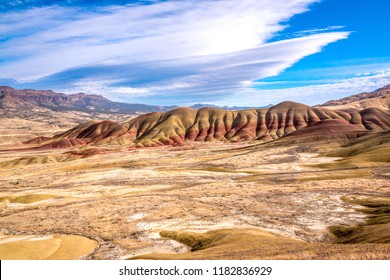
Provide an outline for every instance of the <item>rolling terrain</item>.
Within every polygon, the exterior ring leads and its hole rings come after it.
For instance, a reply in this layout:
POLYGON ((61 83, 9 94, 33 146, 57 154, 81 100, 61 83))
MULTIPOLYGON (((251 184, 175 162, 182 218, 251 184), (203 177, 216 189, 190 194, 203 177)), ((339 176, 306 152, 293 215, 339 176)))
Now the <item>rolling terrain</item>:
MULTIPOLYGON (((39 138, 34 128, 42 123, 18 119, 27 128, 33 128, 32 132, 23 138, 16 136, 15 142, 0 146, 0 259, 292 259, 390 259, 389 229, 390 157, 390 111, 374 107, 364 108, 331 109, 320 107, 312 107, 292 102, 284 102, 268 108, 233 111, 208 107, 199 109, 177 108, 167 112, 155 112, 133 117, 126 120, 92 120, 68 127, 50 127, 42 125, 39 138)), ((16 123, 10 117, 5 131, 11 131, 16 123)))
POLYGON ((100 95, 80 93, 67 95, 63 93, 58 93, 51 90, 35 90, 29 89, 21 90, 17 90, 13 88, 4 86, 0 86, 0 109, 8 109, 29 110, 39 108, 44 108, 56 111, 74 111, 89 112, 108 113, 131 114, 154 111, 165 111, 173 108, 177 106, 154 106, 142 104, 131 104, 111 101, 100 95))
POLYGON ((84 123, 54 137, 42 140, 42 148, 59 148, 90 145, 113 145, 117 144, 141 147, 149 147, 167 145, 184 145, 186 141, 210 142, 217 141, 227 141, 232 142, 262 140, 260 141, 268 141, 280 138, 286 135, 292 134, 297 138, 303 138, 310 135, 319 139, 326 137, 356 138, 370 131, 390 130, 390 113, 381 109, 371 108, 360 110, 340 111, 318 108, 313 108, 302 104, 291 102, 284 102, 270 108, 264 109, 251 109, 240 111, 226 111, 219 109, 206 107, 198 110, 183 107, 164 113, 151 113, 139 116, 129 121, 121 123, 109 121, 84 123))
MULTIPOLYGON (((162 112, 166 112, 179 106, 155 106, 143 104, 131 104, 111 101, 100 95, 90 95, 82 93, 72 94, 69 95, 48 90, 34 90, 30 89, 20 90, 4 86, 0 86, 0 117, 2 121, 0 123, 0 144, 14 144, 21 141, 26 141, 38 137, 46 137, 51 136, 55 133, 70 129, 78 125, 92 120, 99 121, 112 120, 118 122, 123 122, 143 114, 157 111, 162 112)), ((243 107, 231 107, 224 106, 224 110, 246 109, 243 107)), ((190 108, 203 108, 204 104, 195 104, 190 108)), ((220 107, 213 105, 208 105, 216 108, 220 107)))
POLYGON ((386 85, 388 86, 383 87, 372 92, 366 92, 350 96, 337 100, 331 100, 319 106, 330 109, 348 109, 352 108, 361 110, 368 108, 373 107, 385 110, 390 110, 390 85, 386 85))

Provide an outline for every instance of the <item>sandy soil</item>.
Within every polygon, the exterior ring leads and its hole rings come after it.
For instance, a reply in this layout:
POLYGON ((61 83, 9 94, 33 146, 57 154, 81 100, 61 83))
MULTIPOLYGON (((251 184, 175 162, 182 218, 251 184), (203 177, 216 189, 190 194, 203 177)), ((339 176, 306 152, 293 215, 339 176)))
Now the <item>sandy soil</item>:
POLYGON ((0 236, 0 253, 1 259, 16 260, 32 260, 30 259, 60 260, 79 259, 89 255, 93 252, 97 245, 97 242, 81 236, 63 235, 33 236, 27 236, 19 235, 17 236, 0 236))
POLYGON ((81 123, 90 121, 91 120, 103 120, 110 119, 121 122, 131 119, 138 115, 110 114, 96 113, 94 114, 76 111, 58 112, 47 109, 34 109, 30 112, 22 110, 2 109, 0 112, 0 146, 12 145, 41 136, 52 136, 57 133, 72 128, 81 123))

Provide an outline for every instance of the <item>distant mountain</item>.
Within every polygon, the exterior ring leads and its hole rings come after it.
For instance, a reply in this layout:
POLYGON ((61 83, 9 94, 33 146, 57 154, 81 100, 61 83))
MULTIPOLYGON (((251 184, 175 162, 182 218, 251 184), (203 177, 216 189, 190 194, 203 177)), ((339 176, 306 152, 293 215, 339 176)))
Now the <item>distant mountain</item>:
POLYGON ((156 106, 141 104, 131 104, 111 101, 104 97, 99 95, 80 93, 68 95, 61 93, 57 93, 50 90, 35 90, 29 89, 21 90, 17 90, 13 88, 4 86, 0 86, 0 109, 19 109, 28 110, 36 108, 46 108, 55 111, 68 111, 72 110, 79 111, 88 112, 131 114, 143 113, 155 111, 161 111, 165 112, 177 107, 178 106, 156 106))
POLYGON ((354 95, 349 96, 338 100, 331 100, 325 103, 317 106, 326 107, 332 109, 349 109, 347 108, 363 109, 373 107, 386 110, 390 110, 390 85, 386 85, 388 86, 383 87, 372 92, 366 92, 354 95))
MULTIPOLYGON (((119 102, 114 102, 100 95, 80 93, 69 95, 55 92, 51 90, 37 90, 29 89, 19 90, 5 86, 0 86, 0 109, 17 109, 30 110, 36 108, 44 108, 56 111, 79 111, 91 113, 126 114, 137 114, 153 112, 166 112, 179 107, 175 105, 169 106, 158 106, 142 104, 131 104, 119 102)), ((210 104, 196 104, 190 107, 197 110, 206 107, 217 108, 225 110, 243 110, 253 108, 251 107, 230 107, 226 106, 222 107, 210 104)), ((273 106, 271 104, 260 108, 267 108, 273 106)))

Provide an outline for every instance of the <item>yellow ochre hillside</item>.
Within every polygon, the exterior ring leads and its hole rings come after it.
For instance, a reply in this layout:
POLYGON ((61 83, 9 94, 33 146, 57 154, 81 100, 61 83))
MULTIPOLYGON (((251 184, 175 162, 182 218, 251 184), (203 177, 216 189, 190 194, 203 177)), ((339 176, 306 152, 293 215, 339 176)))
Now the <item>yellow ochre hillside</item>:
POLYGON ((61 134, 56 135, 50 139, 44 139, 38 142, 44 148, 65 148, 90 144, 99 145, 105 144, 126 145, 141 147, 149 147, 165 145, 182 145, 187 141, 228 141, 233 142, 251 140, 258 140, 269 141, 290 134, 295 137, 310 137, 316 140, 329 137, 336 134, 338 138, 345 136, 349 139, 358 137, 370 131, 381 131, 390 129, 390 112, 375 108, 368 108, 360 111, 355 109, 343 110, 332 110, 324 108, 312 107, 297 103, 287 101, 266 109, 250 109, 239 111, 226 111, 221 109, 208 107, 197 110, 185 107, 178 108, 165 113, 156 112, 145 114, 124 123, 120 123, 108 120, 101 122, 90 122, 79 125, 61 134))

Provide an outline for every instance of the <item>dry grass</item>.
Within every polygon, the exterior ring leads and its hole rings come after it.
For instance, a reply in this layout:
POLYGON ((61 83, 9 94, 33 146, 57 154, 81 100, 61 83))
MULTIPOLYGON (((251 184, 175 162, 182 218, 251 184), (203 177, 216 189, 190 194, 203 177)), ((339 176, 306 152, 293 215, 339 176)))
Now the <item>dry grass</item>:
MULTIPOLYGON (((16 236, 21 233, 41 236, 57 233, 83 236, 99 241, 99 246, 86 258, 97 259, 116 259, 143 254, 140 258, 183 259, 388 259, 390 255, 389 244, 341 244, 321 243, 327 226, 339 224, 354 225, 368 214, 375 225, 388 219, 381 214, 363 211, 381 212, 384 208, 364 207, 358 214, 353 203, 339 200, 340 196, 367 195, 387 196, 390 190, 389 179, 389 163, 369 163, 372 167, 348 169, 340 163, 333 170, 315 167, 318 163, 333 162, 333 158, 319 157, 315 151, 334 150, 338 144, 323 144, 313 143, 314 149, 308 144, 282 147, 276 141, 271 145, 258 145, 219 143, 189 143, 191 148, 165 147, 143 149, 113 148, 106 147, 110 152, 93 157, 61 162, 43 161, 11 168, 0 169, 0 200, 18 203, 0 203, 0 233, 9 236, 16 236), (30 205, 38 197, 28 197, 32 194, 52 194, 66 199, 53 199, 30 205), (178 240, 193 250, 184 254, 183 246, 172 240, 178 240), (269 233, 261 229, 281 234, 269 233)), ((53 253, 54 248, 58 248, 58 241, 13 244, 9 252, 16 252, 15 248, 34 244, 28 251, 32 258, 72 258, 68 255, 79 246, 76 239, 68 240, 62 238, 61 243, 68 251, 60 250, 53 253)), ((58 156, 66 150, 4 151, 0 152, 0 163, 25 157, 58 156)), ((369 230, 368 235, 381 237, 385 232, 369 230)), ((74 258, 81 258, 86 255, 79 253, 74 258)))
POLYGON ((366 244, 338 244, 310 243, 301 241, 260 230, 246 229, 222 229, 208 232, 204 234, 189 232, 181 232, 167 231, 161 232, 161 237, 171 238, 182 243, 187 245, 191 248, 191 252, 178 254, 166 254, 156 253, 137 256, 131 259, 274 259, 290 260, 303 259, 390 259, 390 245, 366 244))
POLYGON ((342 197, 345 202, 356 204, 365 207, 356 210, 367 214, 367 219, 365 223, 359 224, 352 226, 333 226, 329 228, 331 232, 336 238, 335 242, 340 243, 390 243, 390 198, 386 197, 342 197))
POLYGON ((323 154, 323 155, 333 157, 344 157, 342 159, 332 163, 317 165, 318 167, 327 168, 337 168, 359 166, 386 166, 390 161, 390 131, 381 131, 383 132, 370 133, 353 141, 348 143, 342 147, 333 150, 323 154))
POLYGON ((313 181, 334 180, 339 180, 353 178, 357 178, 371 176, 372 174, 369 169, 361 168, 357 169, 349 170, 336 170, 328 172, 314 173, 314 172, 309 175, 315 174, 318 176, 303 177, 298 179, 298 181, 302 182, 307 181, 313 181))

